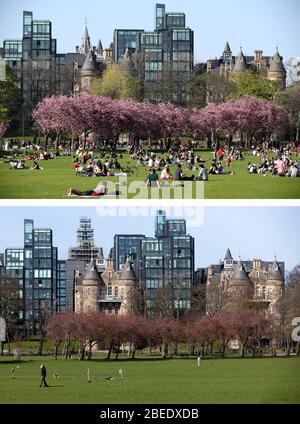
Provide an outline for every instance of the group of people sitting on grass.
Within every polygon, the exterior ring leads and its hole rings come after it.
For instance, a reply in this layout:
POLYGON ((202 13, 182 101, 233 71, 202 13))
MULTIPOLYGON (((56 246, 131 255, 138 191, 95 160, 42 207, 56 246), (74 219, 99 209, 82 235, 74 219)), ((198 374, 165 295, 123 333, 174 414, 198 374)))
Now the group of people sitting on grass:
POLYGON ((261 174, 265 176, 269 174, 273 176, 284 177, 286 176, 291 178, 300 177, 300 166, 299 162, 294 161, 289 158, 285 157, 280 157, 276 160, 272 159, 268 160, 264 160, 260 165, 252 164, 249 162, 247 167, 248 173, 253 174, 261 174))
POLYGON ((18 160, 10 160, 10 169, 17 170, 43 170, 43 169, 40 165, 37 160, 31 159, 26 159, 28 160, 32 160, 32 166, 26 166, 26 162, 25 159, 22 158, 18 160))
POLYGON ((151 149, 145 149, 141 148, 130 156, 132 160, 136 161, 136 167, 144 167, 148 171, 154 167, 157 171, 161 171, 165 166, 177 165, 179 164, 187 166, 187 170, 197 170, 199 164, 203 162, 199 155, 195 154, 194 150, 184 146, 180 146, 178 149, 172 148, 168 150, 165 157, 158 155, 151 149))
POLYGON ((126 169, 122 168, 120 160, 124 157, 114 153, 111 155, 102 155, 102 158, 95 158, 93 154, 88 156, 89 158, 87 162, 85 159, 86 156, 78 155, 74 156, 73 161, 73 169, 76 173, 76 175, 80 175, 90 177, 105 177, 122 176, 126 175, 126 169))

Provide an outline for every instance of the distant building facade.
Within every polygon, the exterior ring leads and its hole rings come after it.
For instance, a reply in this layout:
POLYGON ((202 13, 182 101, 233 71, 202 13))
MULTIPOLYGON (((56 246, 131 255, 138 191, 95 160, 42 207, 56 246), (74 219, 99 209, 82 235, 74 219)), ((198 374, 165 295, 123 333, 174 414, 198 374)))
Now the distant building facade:
POLYGON ((85 273, 81 276, 77 276, 75 287, 75 312, 81 312, 88 313, 100 311, 107 314, 120 315, 131 315, 137 313, 137 293, 138 288, 137 279, 131 263, 130 259, 128 258, 121 271, 115 271, 112 262, 108 260, 106 269, 101 275, 98 271, 94 260, 91 261, 85 273))
POLYGON ((279 302, 283 295, 285 280, 285 266, 284 262, 278 262, 276 258, 272 262, 255 259, 248 261, 234 260, 229 249, 227 249, 224 259, 219 264, 211 265, 205 270, 206 284, 207 288, 212 287, 218 288, 226 294, 229 299, 238 300, 247 299, 252 302, 259 303, 264 306, 265 310, 272 314, 280 315, 279 302))
POLYGON ((247 70, 251 70, 256 73, 269 80, 278 82, 283 89, 286 85, 286 71, 283 62, 283 58, 280 56, 278 48, 273 56, 264 56, 262 50, 255 50, 254 55, 252 56, 245 56, 241 48, 239 53, 235 56, 233 55, 228 42, 227 41, 223 53, 219 59, 211 59, 207 61, 207 72, 216 72, 222 75, 229 75, 230 73, 241 72, 247 70))
POLYGON ((2 270, 2 274, 13 278, 19 285, 20 289, 19 293, 23 304, 22 310, 20 314, 20 324, 24 333, 35 334, 39 332, 39 324, 40 314, 52 314, 58 312, 65 312, 66 308, 65 283, 65 261, 58 261, 58 248, 53 246, 52 235, 52 229, 35 228, 33 220, 24 219, 24 246, 20 248, 7 248, 5 252, 4 266, 2 270))
POLYGON ((180 12, 176 13, 167 13, 164 4, 156 4, 155 11, 155 27, 154 31, 148 31, 133 29, 116 29, 114 32, 114 61, 120 63, 125 54, 132 57, 135 65, 135 76, 147 86, 147 91, 150 96, 151 100, 159 100, 156 85, 159 78, 164 72, 169 83, 174 79, 174 87, 178 79, 183 83, 183 92, 182 97, 186 100, 188 95, 187 92, 187 83, 190 78, 194 62, 194 32, 186 26, 185 14, 180 12))

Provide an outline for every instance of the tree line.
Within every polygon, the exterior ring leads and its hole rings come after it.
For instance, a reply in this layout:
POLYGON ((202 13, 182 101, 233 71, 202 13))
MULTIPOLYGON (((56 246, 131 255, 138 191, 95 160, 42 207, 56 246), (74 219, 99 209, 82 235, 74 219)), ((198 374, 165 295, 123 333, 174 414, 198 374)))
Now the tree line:
MULTIPOLYGON (((148 348, 150 354, 154 352, 159 353, 164 358, 175 355, 182 354, 182 345, 185 344, 186 349, 184 350, 186 355, 218 356, 225 357, 227 351, 231 349, 231 342, 238 342, 240 358, 249 353, 253 356, 262 356, 266 342, 271 347, 273 356, 276 356, 277 347, 284 348, 284 342, 287 336, 281 322, 273 316, 268 316, 261 311, 254 308, 244 308, 240 307, 230 311, 224 311, 212 316, 204 315, 195 319, 185 321, 164 317, 151 318, 135 315, 108 315, 101 312, 59 314, 51 317, 46 327, 47 337, 53 342, 55 347, 54 356, 57 360, 60 348, 64 358, 68 359, 71 345, 77 345, 78 359, 91 358, 93 347, 97 347, 107 351, 107 359, 111 359, 114 352, 117 360, 120 352, 126 351, 127 355, 134 359, 137 351, 148 348)), ((291 348, 285 350, 285 354, 289 356, 291 348)), ((300 355, 299 342, 297 348, 297 355, 300 355)))
POLYGON ((130 100, 114 100, 109 98, 82 93, 78 96, 63 96, 44 98, 38 105, 33 114, 36 129, 46 136, 46 148, 49 136, 55 136, 58 144, 63 133, 71 134, 72 140, 76 140, 83 135, 84 143, 91 132, 95 133, 100 137, 110 140, 117 139, 121 133, 129 133, 132 139, 155 139, 188 136, 195 138, 216 137, 221 134, 225 134, 229 139, 238 133, 244 134, 247 140, 263 138, 269 139, 275 134, 282 134, 288 129, 289 115, 284 108, 269 101, 251 96, 246 96, 240 99, 232 100, 219 104, 211 104, 201 109, 186 109, 170 103, 162 103, 154 104, 147 101, 141 102, 130 100))

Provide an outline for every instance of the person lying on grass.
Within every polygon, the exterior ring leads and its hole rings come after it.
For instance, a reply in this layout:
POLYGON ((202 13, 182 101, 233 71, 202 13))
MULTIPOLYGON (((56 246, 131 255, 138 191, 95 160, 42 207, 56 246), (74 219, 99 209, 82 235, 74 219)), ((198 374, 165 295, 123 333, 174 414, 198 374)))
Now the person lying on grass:
MULTIPOLYGON (((69 197, 74 196, 78 196, 83 197, 81 196, 88 197, 99 197, 104 196, 109 194, 111 193, 108 193, 108 184, 106 181, 102 181, 97 185, 95 189, 91 190, 82 191, 76 190, 78 189, 70 188, 68 189, 67 194, 69 197)), ((113 193, 110 194, 114 195, 118 196, 120 193, 118 189, 113 193)))

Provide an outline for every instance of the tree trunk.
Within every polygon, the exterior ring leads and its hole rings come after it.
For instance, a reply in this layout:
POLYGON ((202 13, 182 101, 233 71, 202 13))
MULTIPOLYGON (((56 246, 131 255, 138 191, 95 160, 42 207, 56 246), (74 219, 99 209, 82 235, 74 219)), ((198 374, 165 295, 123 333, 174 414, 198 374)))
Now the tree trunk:
POLYGON ((45 141, 44 146, 45 151, 47 151, 48 147, 48 141, 50 137, 50 136, 48 133, 45 137, 45 141))
POLYGON ((291 341, 289 340, 287 340, 286 352, 286 356, 290 356, 291 345, 291 341))
POLYGON ((10 340, 9 334, 7 331, 7 336, 8 350, 8 354, 10 357, 11 353, 11 349, 10 340))
POLYGON ((43 354, 43 350, 45 339, 43 335, 40 338, 38 353, 39 356, 42 356, 43 354))
POLYGON ((88 346, 88 354, 87 356, 88 360, 91 360, 92 354, 92 343, 89 343, 88 346))
POLYGON ((68 357, 68 353, 70 342, 66 342, 65 341, 63 350, 64 354, 64 357, 67 361, 68 357))
POLYGON ((300 356, 300 342, 298 341, 297 340, 296 351, 296 356, 300 356))
POLYGON ((84 132, 84 143, 83 148, 85 151, 86 148, 87 134, 88 133, 84 132))
POLYGON ((113 342, 111 342, 108 352, 107 358, 106 359, 110 360, 113 347, 113 342))
POLYGON ((240 353, 240 357, 244 357, 245 355, 245 348, 244 343, 241 342, 240 353))
POLYGON ((193 344, 195 343, 191 344, 191 356, 195 356, 195 344, 193 344))
POLYGON ((58 350, 61 343, 61 341, 60 341, 56 343, 55 344, 55 350, 54 357, 57 361, 58 355, 58 350))
POLYGON ((162 346, 162 350, 161 354, 162 352, 162 357, 165 358, 167 357, 168 353, 168 344, 165 342, 163 342, 162 346))
POLYGON ((57 134, 55 141, 55 151, 58 152, 58 148, 60 144, 61 138, 61 134, 57 134))
POLYGON ((134 360, 135 359, 136 347, 134 343, 131 355, 131 359, 134 360))
POLYGON ((224 358, 225 357, 226 349, 226 344, 227 343, 223 342, 222 347, 222 357, 224 358))
POLYGON ((117 348, 115 359, 116 360, 118 360, 120 348, 120 343, 118 343, 117 348))
POLYGON ((5 342, 1 341, 1 346, 0 355, 2 358, 4 351, 4 343, 5 342))
POLYGON ((201 356, 204 357, 205 355, 205 346, 203 343, 201 346, 201 356))

